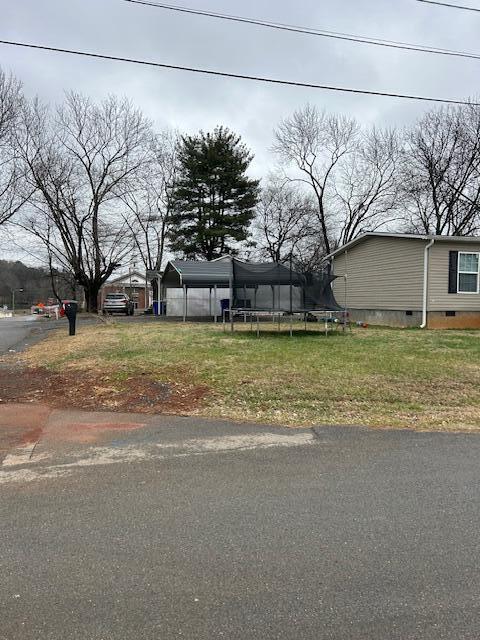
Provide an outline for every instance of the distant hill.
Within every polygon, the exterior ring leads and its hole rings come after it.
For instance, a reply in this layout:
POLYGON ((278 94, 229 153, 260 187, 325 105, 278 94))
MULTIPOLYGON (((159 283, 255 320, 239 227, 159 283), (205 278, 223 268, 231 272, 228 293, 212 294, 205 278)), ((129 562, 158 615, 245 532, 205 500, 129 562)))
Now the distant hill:
MULTIPOLYGON (((28 266, 19 261, 10 261, 0 260, 0 306, 6 305, 11 308, 12 296, 12 289, 15 289, 15 306, 19 308, 24 307, 28 307, 38 302, 46 302, 48 298, 54 297, 52 289, 50 275, 48 269, 28 266), (18 289, 23 289, 23 292, 19 292, 18 289)), ((67 278, 63 275, 59 273, 55 276, 56 280, 56 286, 62 298, 72 297, 72 287, 66 282, 67 278)))

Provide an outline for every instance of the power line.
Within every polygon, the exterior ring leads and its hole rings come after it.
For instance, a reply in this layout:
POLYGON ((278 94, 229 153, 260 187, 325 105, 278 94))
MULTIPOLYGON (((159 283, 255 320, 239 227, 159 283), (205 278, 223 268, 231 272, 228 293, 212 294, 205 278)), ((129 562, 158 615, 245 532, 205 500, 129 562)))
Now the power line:
POLYGON ((148 0, 121 0, 128 3, 183 13, 202 16, 234 22, 253 25, 279 30, 351 42, 417 52, 474 59, 480 59, 480 54, 448 49, 427 46, 398 41, 385 40, 356 35, 282 23, 208 11, 181 6, 155 2, 148 0))
POLYGON ((453 8, 467 11, 478 12, 480 13, 480 8, 471 7, 443 2, 435 0, 416 0, 420 2, 440 6, 449 8, 453 8))
POLYGON ((129 58, 49 46, 5 40, 0 40, 1 44, 51 52, 62 53, 98 59, 128 63, 173 70, 177 70, 213 76, 247 80, 252 81, 273 84, 315 89, 338 92, 405 99, 411 100, 451 104, 480 106, 480 103, 475 103, 464 100, 448 99, 414 95, 359 89, 285 80, 259 76, 255 76, 191 67, 129 58))

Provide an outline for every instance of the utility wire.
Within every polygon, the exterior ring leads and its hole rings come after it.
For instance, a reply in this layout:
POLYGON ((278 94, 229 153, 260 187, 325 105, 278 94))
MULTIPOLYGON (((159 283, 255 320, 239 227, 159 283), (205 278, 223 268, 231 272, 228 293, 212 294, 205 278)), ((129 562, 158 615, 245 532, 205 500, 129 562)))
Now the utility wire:
POLYGON ((208 11, 146 0, 121 0, 131 4, 140 5, 188 14, 196 15, 257 26, 320 37, 328 38, 351 42, 417 52, 474 59, 480 59, 480 54, 442 48, 432 47, 404 42, 378 39, 346 33, 336 32, 282 23, 208 11))
POLYGON ((480 8, 471 7, 443 2, 435 0, 416 0, 420 2, 440 6, 449 8, 453 8, 467 11, 478 12, 480 13, 480 8))
POLYGON ((266 77, 225 72, 214 70, 183 66, 103 54, 21 42, 0 40, 0 44, 25 48, 59 53, 63 53, 91 58, 122 62, 172 70, 178 70, 220 77, 233 78, 266 83, 347 93, 398 98, 411 100, 451 104, 480 106, 480 104, 464 100, 447 99, 405 94, 366 90, 294 81, 285 80, 266 77))

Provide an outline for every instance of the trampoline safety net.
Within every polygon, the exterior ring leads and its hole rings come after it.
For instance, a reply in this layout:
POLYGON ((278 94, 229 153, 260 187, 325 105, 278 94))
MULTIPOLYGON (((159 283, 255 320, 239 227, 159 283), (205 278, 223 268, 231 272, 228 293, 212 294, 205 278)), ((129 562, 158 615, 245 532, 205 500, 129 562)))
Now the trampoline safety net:
POLYGON ((334 276, 327 272, 300 273, 280 263, 246 263, 233 259, 232 268, 233 309, 251 309, 271 311, 280 311, 294 313, 313 311, 343 311, 336 301, 331 286, 334 276))

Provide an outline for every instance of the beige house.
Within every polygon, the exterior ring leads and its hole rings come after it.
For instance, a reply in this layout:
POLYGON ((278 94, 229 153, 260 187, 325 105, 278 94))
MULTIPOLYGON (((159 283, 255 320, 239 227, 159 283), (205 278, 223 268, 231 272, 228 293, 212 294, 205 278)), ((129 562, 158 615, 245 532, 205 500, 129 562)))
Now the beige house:
POLYGON ((392 326, 418 326, 424 328, 480 328, 480 237, 436 236, 369 232, 361 235, 332 253, 327 257, 337 278, 333 284, 334 294, 339 304, 348 308, 352 320, 392 326))

